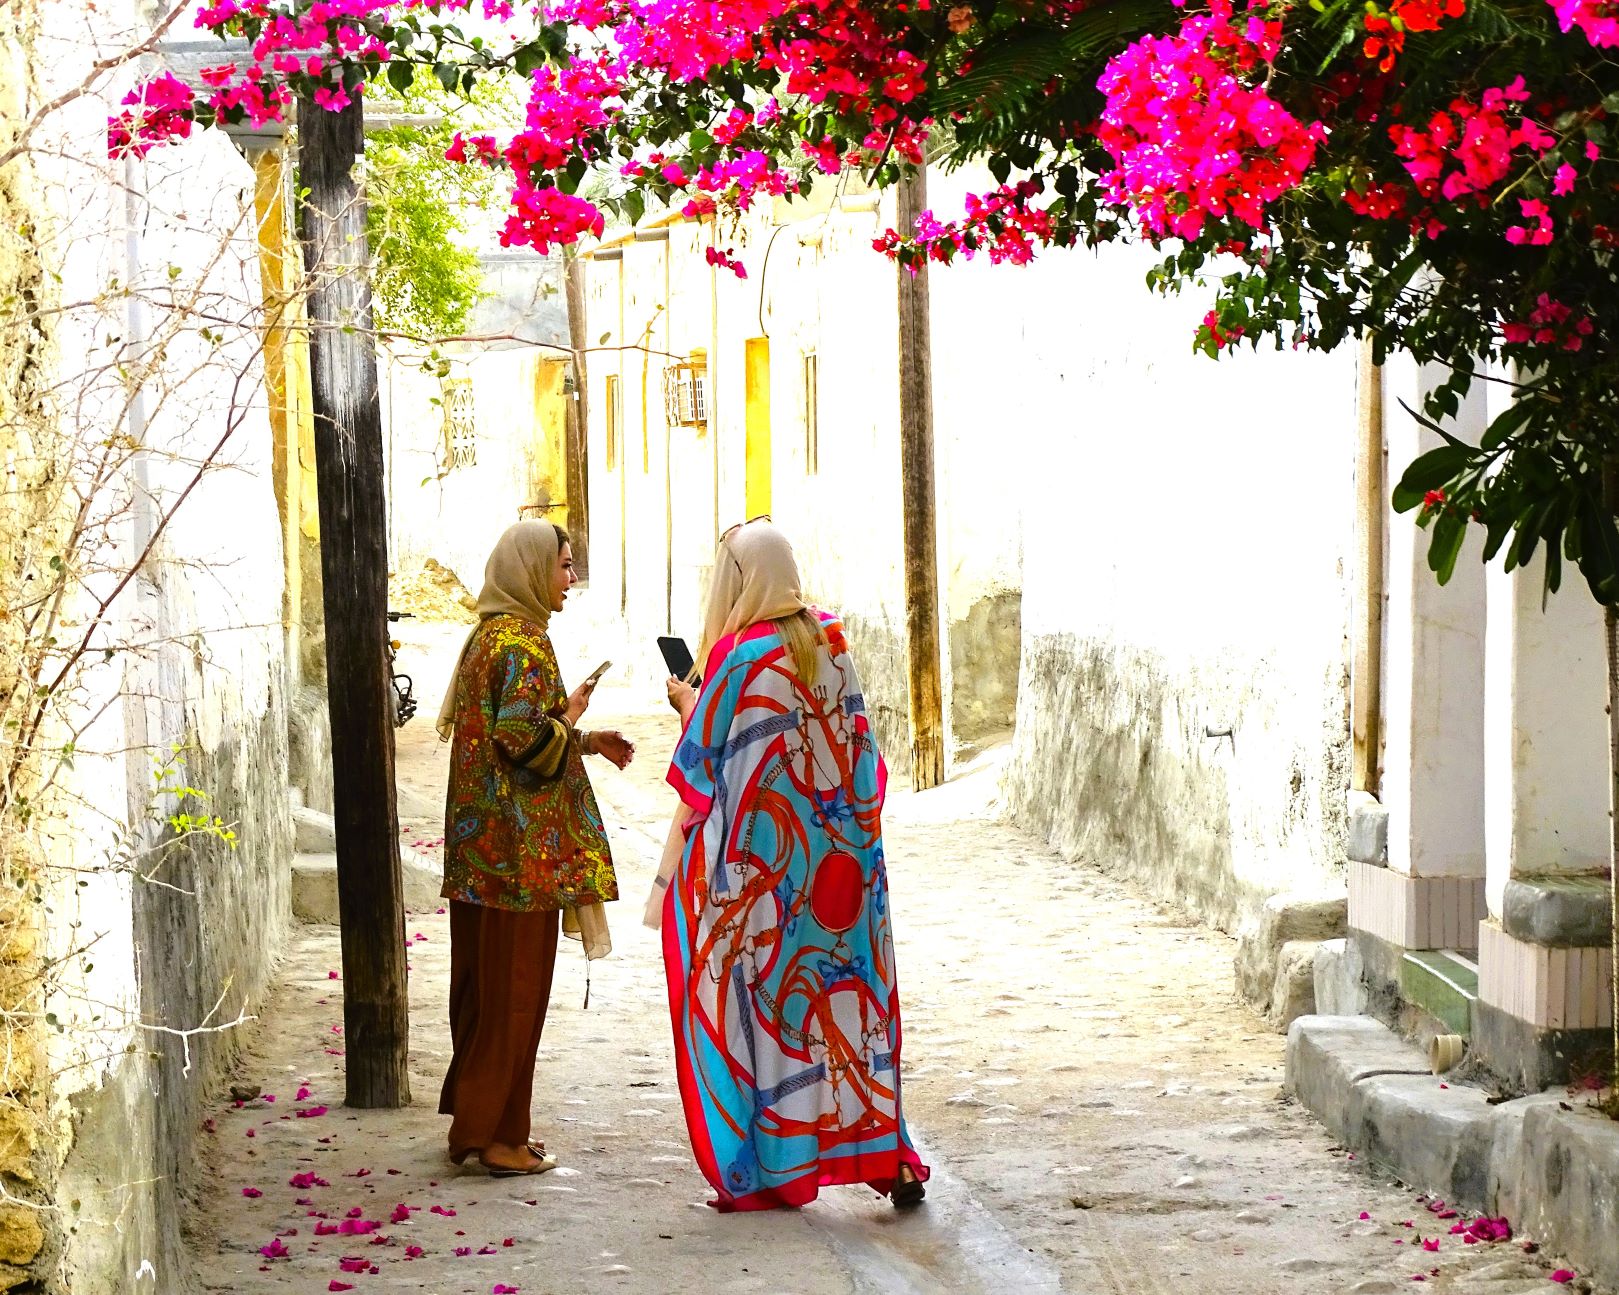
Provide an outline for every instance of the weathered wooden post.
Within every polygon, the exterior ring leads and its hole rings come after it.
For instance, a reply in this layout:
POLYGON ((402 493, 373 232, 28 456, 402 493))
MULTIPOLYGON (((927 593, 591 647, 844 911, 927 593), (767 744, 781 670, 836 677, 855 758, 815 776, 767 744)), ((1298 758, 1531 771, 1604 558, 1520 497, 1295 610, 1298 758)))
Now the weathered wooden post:
POLYGON ((410 1103, 407 1063, 408 1009, 404 915, 394 780, 394 741, 386 651, 387 605, 386 503, 379 394, 368 275, 365 201, 352 171, 363 149, 363 107, 358 95, 345 110, 334 112, 300 102, 298 148, 302 237, 313 284, 308 301, 329 711, 331 722, 339 905, 342 947, 347 1105, 394 1109, 410 1103))
MULTIPOLYGON (((904 559, 908 633, 908 664, 913 786, 919 790, 937 786, 944 780, 944 744, 937 572, 928 272, 925 262, 914 274, 903 266, 898 269, 899 377, 904 559)), ((897 193, 897 228, 908 233, 927 204, 925 168, 900 183, 897 193)))

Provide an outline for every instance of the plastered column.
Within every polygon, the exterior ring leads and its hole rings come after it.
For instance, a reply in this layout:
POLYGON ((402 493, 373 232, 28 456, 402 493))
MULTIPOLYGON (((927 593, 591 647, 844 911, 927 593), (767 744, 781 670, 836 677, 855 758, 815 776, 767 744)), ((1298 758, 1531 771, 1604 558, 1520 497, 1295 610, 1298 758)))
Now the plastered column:
MULTIPOLYGON (((1480 536, 1470 535, 1448 584, 1441 586, 1426 562, 1430 532, 1417 526, 1413 513, 1391 516, 1388 535, 1384 700, 1385 743, 1382 800, 1388 811, 1388 865, 1412 877, 1483 877, 1485 848, 1482 803, 1484 780, 1485 569, 1479 559, 1480 536)), ((1442 444, 1440 437, 1417 421, 1401 404, 1420 410, 1423 395, 1444 378, 1444 371, 1399 354, 1385 364, 1385 427, 1390 482, 1396 481, 1415 457, 1442 444)), ((1461 439, 1475 441, 1484 431, 1486 414, 1482 392, 1475 389, 1450 425, 1461 439)))
POLYGON ((1608 864, 1608 801, 1603 628, 1600 610, 1576 572, 1566 567, 1562 591, 1543 602, 1544 558, 1538 553, 1527 568, 1505 574, 1496 564, 1489 572, 1485 724, 1485 809, 1488 906, 1492 916, 1500 918, 1505 885, 1511 877, 1598 872, 1608 864))

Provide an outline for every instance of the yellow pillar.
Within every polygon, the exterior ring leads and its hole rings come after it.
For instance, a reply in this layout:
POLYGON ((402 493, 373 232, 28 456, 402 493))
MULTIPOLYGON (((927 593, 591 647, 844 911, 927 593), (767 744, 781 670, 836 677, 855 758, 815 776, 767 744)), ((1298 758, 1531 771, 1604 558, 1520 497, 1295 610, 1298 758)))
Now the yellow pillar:
POLYGON ((304 662, 305 629, 321 625, 318 542, 319 538, 308 343, 301 296, 302 262, 288 202, 292 163, 283 145, 260 151, 254 159, 256 178, 255 198, 265 323, 264 361, 275 470, 275 491, 283 529, 285 580, 284 610, 289 658, 303 667, 300 674, 323 674, 318 661, 304 662))

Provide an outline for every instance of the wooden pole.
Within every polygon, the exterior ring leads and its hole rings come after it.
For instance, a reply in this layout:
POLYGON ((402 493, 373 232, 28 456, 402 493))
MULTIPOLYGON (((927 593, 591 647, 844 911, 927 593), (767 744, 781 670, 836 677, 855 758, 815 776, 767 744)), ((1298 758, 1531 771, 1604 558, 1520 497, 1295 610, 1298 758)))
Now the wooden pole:
MULTIPOLYGON (((944 781, 944 750, 935 505, 928 272, 925 265, 914 273, 902 266, 898 269, 899 381, 905 585, 907 608, 909 701, 913 786, 919 790, 937 786, 944 781)), ((897 187, 897 225, 904 232, 927 206, 926 172, 922 169, 897 187)))
POLYGON ((565 297, 573 359, 573 378, 575 389, 569 405, 567 432, 565 489, 567 494, 568 522, 575 564, 582 581, 589 578, 588 396, 589 392, 586 351, 588 345, 587 316, 584 286, 584 264, 572 245, 564 245, 565 297))
POLYGON ((1381 762, 1382 658, 1385 581, 1385 520, 1387 509, 1384 432, 1383 376, 1381 367, 1373 362, 1373 342, 1368 337, 1363 345, 1359 369, 1359 429, 1356 464, 1357 554, 1352 701, 1352 788, 1380 795, 1381 762))
POLYGON ((329 708, 331 727, 345 1031, 346 1103, 357 1108, 396 1108, 408 1105, 408 1008, 403 901, 394 780, 394 743, 386 653, 387 555, 381 416, 369 286, 364 200, 352 172, 363 147, 363 108, 358 95, 346 110, 331 113, 306 101, 300 105, 298 146, 305 259, 314 281, 308 304, 329 708))

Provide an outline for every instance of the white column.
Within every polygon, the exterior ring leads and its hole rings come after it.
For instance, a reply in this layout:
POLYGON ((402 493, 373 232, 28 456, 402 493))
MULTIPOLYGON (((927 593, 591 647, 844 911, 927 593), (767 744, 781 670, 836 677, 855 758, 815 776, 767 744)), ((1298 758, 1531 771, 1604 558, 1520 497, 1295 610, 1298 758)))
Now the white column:
POLYGON ((1506 882, 1514 876, 1597 872, 1608 865, 1608 766, 1603 625, 1601 611, 1572 564, 1566 564, 1562 591, 1543 602, 1544 558, 1538 553, 1527 568, 1505 574, 1497 564, 1489 571, 1485 722, 1485 806, 1488 907, 1499 919, 1506 882))
MULTIPOLYGON (((1388 861, 1390 868, 1413 877, 1478 877, 1484 874, 1485 838, 1481 804, 1484 786, 1485 571, 1480 558, 1481 536, 1470 535, 1448 584, 1441 587, 1426 562, 1430 531, 1418 528, 1413 514, 1400 514, 1389 518, 1383 697, 1385 736, 1382 800, 1388 811, 1388 861)), ((1385 366, 1385 433, 1390 481, 1394 483, 1417 456, 1443 443, 1437 434, 1421 425, 1399 402, 1420 411, 1422 396, 1445 378, 1447 371, 1402 354, 1390 356, 1385 366)), ((1487 423, 1483 393, 1476 386, 1451 425, 1455 435, 1476 443, 1487 423)))

